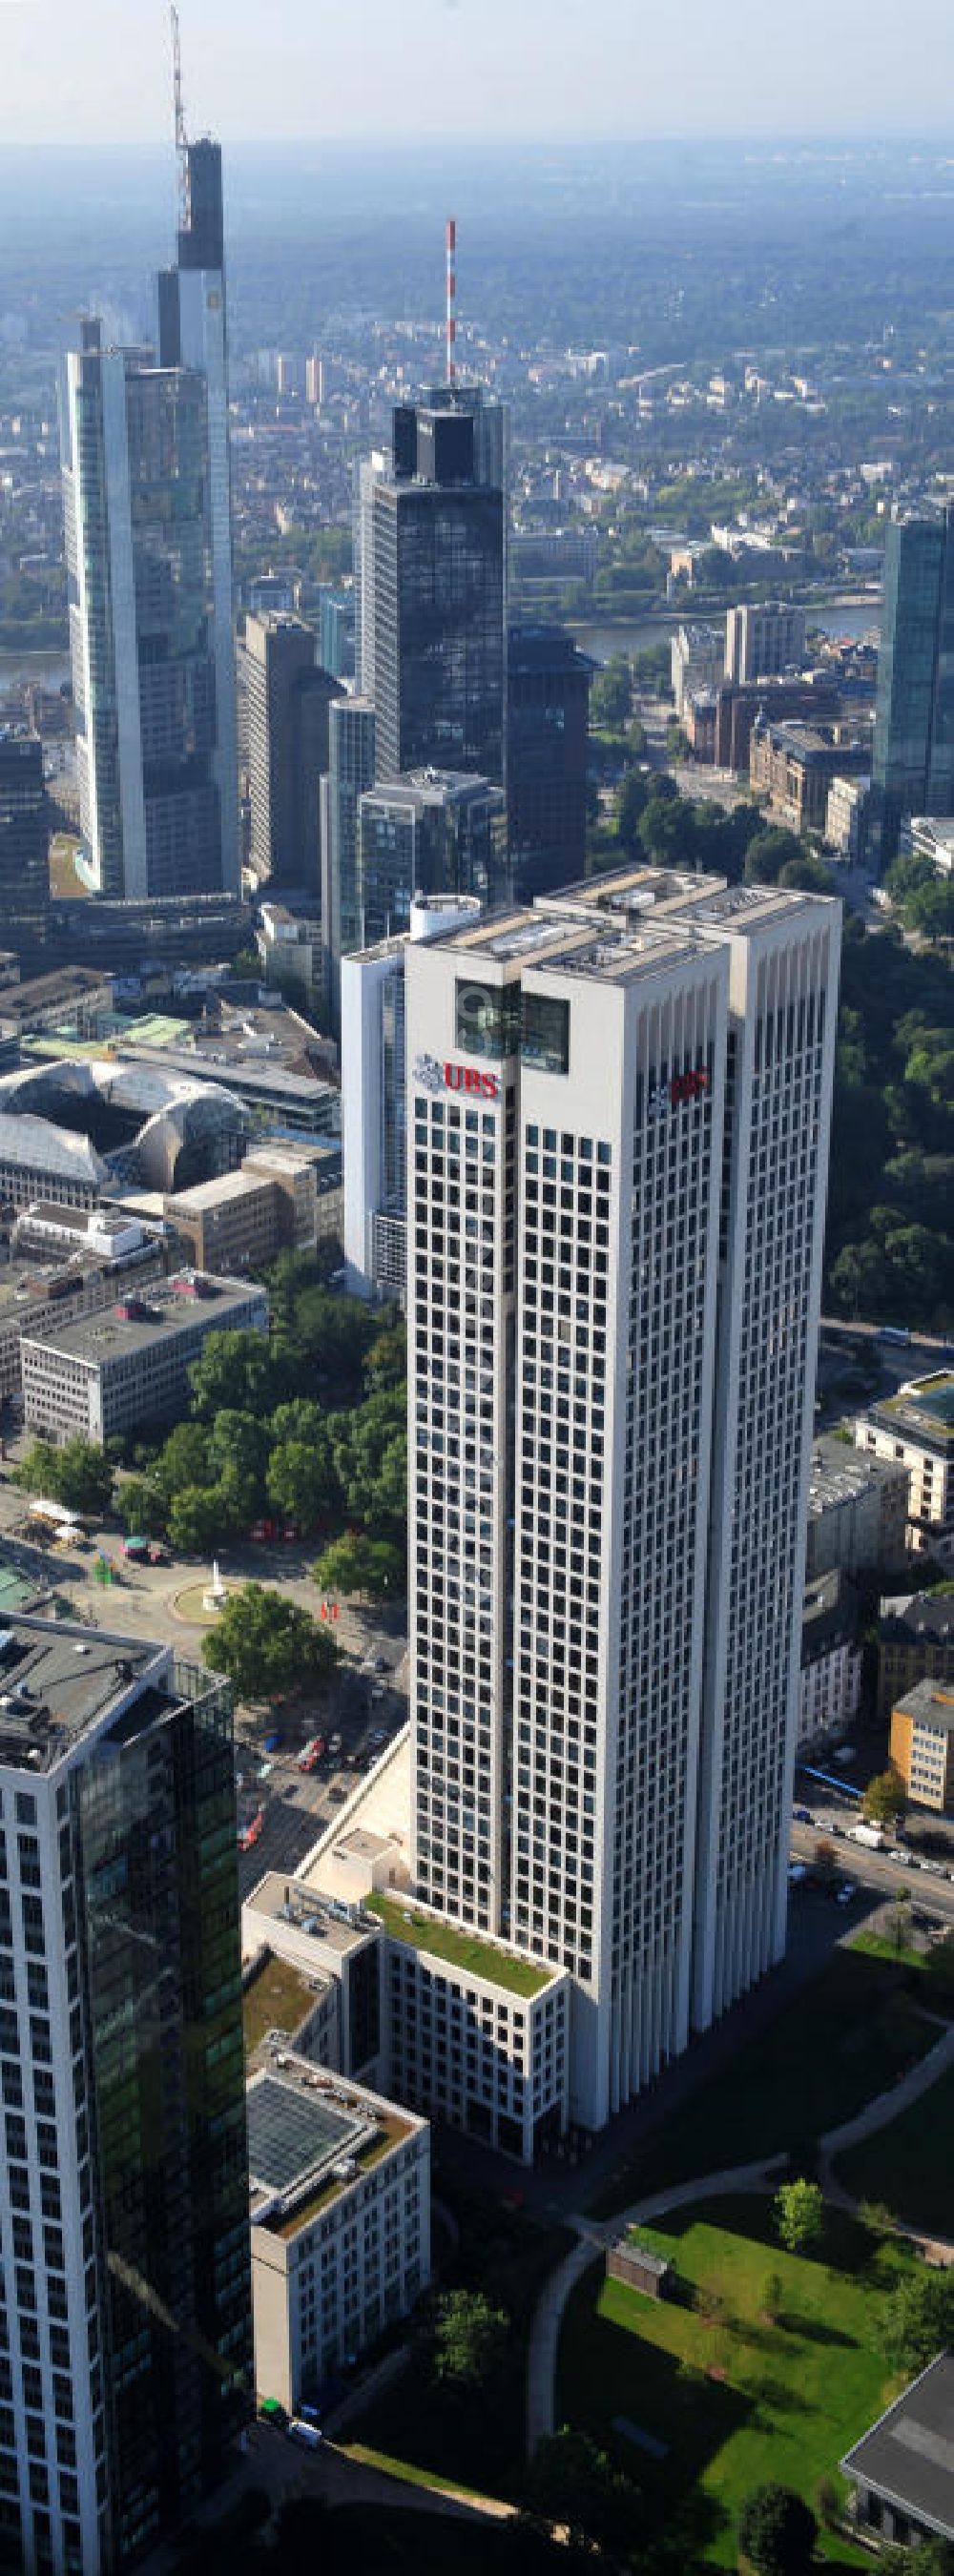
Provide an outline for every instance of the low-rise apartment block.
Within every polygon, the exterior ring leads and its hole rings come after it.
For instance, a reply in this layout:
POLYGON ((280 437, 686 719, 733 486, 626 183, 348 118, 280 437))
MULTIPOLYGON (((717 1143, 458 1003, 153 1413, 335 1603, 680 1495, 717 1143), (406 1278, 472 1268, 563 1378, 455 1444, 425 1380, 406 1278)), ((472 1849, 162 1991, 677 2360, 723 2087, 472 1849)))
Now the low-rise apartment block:
POLYGON ((146 1422, 172 1419, 186 1406, 189 1371, 210 1331, 268 1329, 268 1301, 264 1290, 246 1283, 183 1270, 151 1290, 149 1297, 128 1295, 110 1311, 22 1338, 24 1417, 26 1429, 61 1443, 77 1435, 98 1444, 146 1422))
POLYGON ((849 1447, 843 1439, 822 1435, 814 1442, 809 1479, 806 1573, 810 1578, 838 1568, 850 1575, 898 1566, 905 1556, 908 1503, 908 1472, 903 1463, 849 1447))
POLYGON ((255 2374, 258 2396, 275 2398, 294 2414, 342 2364, 353 2362, 383 2331, 411 2308, 430 2278, 430 2133, 427 2121, 358 2085, 317 2070, 308 2059, 274 2046, 247 2089, 255 2374))
POLYGON ((945 1814, 954 1807, 954 1689, 945 1690, 937 1683, 924 1678, 902 1697, 891 1713, 890 1760, 899 1773, 911 1802, 945 1814))
POLYGON ((950 1593, 936 1592, 881 1600, 878 1652, 878 1716, 886 1720, 895 1704, 921 1679, 929 1679, 954 1689, 954 1598, 950 1593))
POLYGON ((823 1737, 838 1735, 858 1714, 861 1686, 861 1646, 858 1596, 848 1576, 836 1569, 820 1574, 806 1584, 802 1634, 799 1705, 798 1742, 801 1746, 823 1737))
POLYGON ((891 1459, 906 1468, 908 1475, 907 1547, 945 1562, 954 1562, 954 1371, 946 1369, 906 1383, 895 1395, 872 1405, 855 1423, 855 1446, 877 1457, 891 1459))

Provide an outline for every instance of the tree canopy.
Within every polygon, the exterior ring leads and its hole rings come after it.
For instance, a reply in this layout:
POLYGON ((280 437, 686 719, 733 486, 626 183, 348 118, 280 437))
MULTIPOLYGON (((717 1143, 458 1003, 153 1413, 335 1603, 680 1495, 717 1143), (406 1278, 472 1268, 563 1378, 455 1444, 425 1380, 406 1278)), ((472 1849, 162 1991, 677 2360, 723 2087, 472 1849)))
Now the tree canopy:
POLYGON ((474 2392, 487 2385, 502 2362, 509 2332, 509 2319, 505 2310, 496 2308, 482 2291, 454 2288, 437 2298, 433 2329, 433 2375, 462 2391, 474 2392))
POLYGON ((884 1771, 872 1777, 867 1784, 862 1799, 862 1813, 865 1821, 878 1825, 894 1825, 903 1814, 906 1806, 906 1792, 901 1776, 892 1763, 884 1771))
POLYGON ((286 1693, 301 1684, 326 1679, 337 1660, 337 1649, 323 1627, 301 1608, 275 1589, 249 1581, 227 1597, 214 1626, 203 1640, 203 1659, 211 1669, 225 1673, 241 1700, 260 1700, 286 1693))
POLYGON ((792 2490, 772 2481, 753 2490, 745 2501, 740 2514, 738 2532, 740 2550, 758 2576, 803 2576, 811 2563, 817 2529, 816 2518, 804 2501, 792 2490))
POLYGON ((787 2251, 793 2254, 800 2253, 821 2237, 824 2220, 824 2203, 821 2187, 804 2178, 798 2178, 781 2184, 773 2204, 774 2217, 779 2236, 787 2251))

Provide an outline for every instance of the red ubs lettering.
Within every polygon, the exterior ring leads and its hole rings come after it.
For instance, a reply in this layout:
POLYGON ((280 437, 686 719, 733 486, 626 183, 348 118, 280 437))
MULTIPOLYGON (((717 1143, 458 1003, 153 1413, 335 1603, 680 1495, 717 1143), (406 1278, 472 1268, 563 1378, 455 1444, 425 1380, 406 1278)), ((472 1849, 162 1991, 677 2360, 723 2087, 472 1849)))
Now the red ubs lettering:
POLYGON ((443 1068, 445 1084, 447 1088, 490 1099, 496 1099, 498 1095, 498 1078, 495 1074, 483 1072, 447 1061, 443 1068))
POLYGON ((674 1105, 693 1099, 705 1093, 709 1086, 708 1072, 702 1068, 687 1071, 672 1078, 670 1085, 670 1102, 674 1105))

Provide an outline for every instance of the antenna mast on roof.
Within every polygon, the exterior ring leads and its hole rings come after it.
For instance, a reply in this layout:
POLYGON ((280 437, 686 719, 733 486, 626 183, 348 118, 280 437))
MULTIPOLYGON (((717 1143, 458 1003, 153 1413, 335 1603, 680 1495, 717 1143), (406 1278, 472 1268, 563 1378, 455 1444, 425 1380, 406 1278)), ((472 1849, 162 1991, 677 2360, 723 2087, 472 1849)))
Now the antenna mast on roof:
POLYGON ((456 341, 456 220, 450 217, 446 224, 446 379, 449 386, 454 385, 456 373, 455 345, 456 341))
POLYGON ((178 161, 180 206, 182 226, 187 230, 190 220, 190 195, 188 149, 183 100, 179 16, 175 0, 170 0, 170 17, 172 46, 175 147, 178 161))

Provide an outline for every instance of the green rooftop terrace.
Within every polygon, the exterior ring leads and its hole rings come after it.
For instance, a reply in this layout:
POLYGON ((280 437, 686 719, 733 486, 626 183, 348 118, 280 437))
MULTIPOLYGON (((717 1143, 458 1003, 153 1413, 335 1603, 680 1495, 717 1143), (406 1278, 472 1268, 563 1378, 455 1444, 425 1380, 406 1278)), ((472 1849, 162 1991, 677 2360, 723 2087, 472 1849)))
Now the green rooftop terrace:
POLYGON ((895 1418, 916 1414, 925 1419, 932 1428, 944 1432, 954 1430, 954 1371, 937 1373, 881 1400, 876 1409, 879 1413, 895 1418))
POLYGON ((411 1903, 379 1892, 364 1898, 365 1907, 377 1914, 389 1936, 440 1959, 470 1975, 484 1979, 523 1997, 535 1996, 551 1981, 554 1971, 530 1959, 525 1960, 505 1950, 480 1935, 417 1912, 411 1903))

